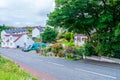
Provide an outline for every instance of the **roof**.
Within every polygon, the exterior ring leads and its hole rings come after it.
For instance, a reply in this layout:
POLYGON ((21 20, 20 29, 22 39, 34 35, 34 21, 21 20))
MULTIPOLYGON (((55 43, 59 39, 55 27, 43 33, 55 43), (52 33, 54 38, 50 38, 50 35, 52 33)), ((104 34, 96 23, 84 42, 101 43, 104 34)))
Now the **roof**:
POLYGON ((9 38, 8 40, 5 42, 9 42, 9 38))
MULTIPOLYGON (((13 34, 11 35, 4 35, 7 36, 13 36, 18 37, 13 41, 15 42, 21 38, 24 34, 13 34)), ((5 42, 9 42, 10 40, 9 39, 5 42)))
POLYGON ((22 37, 22 35, 18 36, 19 37, 15 40, 13 41, 16 42, 18 40, 20 40, 18 39, 22 37))
POLYGON ((37 27, 37 29, 41 32, 43 32, 45 29, 45 27, 37 27))
POLYGON ((25 28, 17 28, 17 29, 5 30, 5 32, 11 34, 24 32, 28 32, 29 31, 25 28))
POLYGON ((77 36, 86 37, 88 37, 83 34, 76 34, 73 36, 77 36))
POLYGON ((25 34, 7 34, 4 36, 20 36, 25 34))

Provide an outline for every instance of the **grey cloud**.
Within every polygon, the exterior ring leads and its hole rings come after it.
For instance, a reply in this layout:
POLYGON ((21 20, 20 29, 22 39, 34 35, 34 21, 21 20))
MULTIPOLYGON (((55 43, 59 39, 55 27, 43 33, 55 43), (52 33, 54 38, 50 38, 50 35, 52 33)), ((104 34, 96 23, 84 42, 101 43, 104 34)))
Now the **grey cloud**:
POLYGON ((53 6, 54 0, 43 0, 45 1, 41 0, 0 0, 1 1, 2 1, 6 2, 6 6, 4 3, 2 7, 0 5, 0 24, 4 24, 14 26, 21 26, 32 25, 30 26, 39 25, 43 25, 45 26, 47 18, 47 14, 51 12, 52 11, 54 7, 53 6), (42 3, 37 3, 40 1, 42 3))

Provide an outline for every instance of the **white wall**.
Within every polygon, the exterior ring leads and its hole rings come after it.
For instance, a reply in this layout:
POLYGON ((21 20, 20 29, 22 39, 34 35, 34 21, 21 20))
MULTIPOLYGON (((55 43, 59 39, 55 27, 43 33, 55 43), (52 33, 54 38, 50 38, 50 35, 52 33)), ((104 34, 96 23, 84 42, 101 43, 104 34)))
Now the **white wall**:
POLYGON ((1 42, 1 47, 6 47, 6 46, 5 42, 1 42))
POLYGON ((9 42, 8 47, 11 48, 16 48, 15 45, 15 43, 13 42, 9 42))
POLYGON ((76 35, 76 37, 73 38, 75 38, 74 42, 76 46, 83 46, 85 43, 84 39, 83 41, 82 38, 88 38, 86 37, 82 36, 84 37, 80 36, 79 35, 79 39, 76 35))
POLYGON ((40 31, 36 28, 32 30, 32 37, 39 38, 40 38, 40 31))
POLYGON ((15 42, 15 47, 19 46, 20 47, 27 47, 35 42, 26 35, 23 35, 19 40, 15 42))
POLYGON ((1 38, 2 40, 5 35, 6 34, 8 34, 3 30, 1 33, 1 38))
POLYGON ((6 41, 10 38, 7 36, 2 36, 1 48, 2 47, 8 47, 8 43, 6 41))
POLYGON ((16 48, 14 41, 19 37, 17 36, 9 36, 9 43, 6 45, 10 48, 16 48))

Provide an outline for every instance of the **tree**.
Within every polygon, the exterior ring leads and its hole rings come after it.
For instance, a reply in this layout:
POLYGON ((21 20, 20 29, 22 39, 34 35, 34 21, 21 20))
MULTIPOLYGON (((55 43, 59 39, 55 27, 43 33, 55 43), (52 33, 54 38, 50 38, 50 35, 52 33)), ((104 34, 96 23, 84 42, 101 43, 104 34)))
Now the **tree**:
POLYGON ((94 50, 96 55, 103 56, 101 55, 109 56, 113 56, 117 53, 120 52, 120 48, 118 47, 120 42, 120 40, 118 36, 116 36, 117 33, 117 35, 119 34, 119 30, 120 28, 118 26, 120 22, 120 17, 119 19, 120 11, 120 0, 55 0, 56 2, 56 7, 54 11, 49 15, 49 19, 47 22, 47 24, 52 26, 57 27, 57 26, 66 28, 70 31, 73 31, 77 33, 81 33, 87 35, 88 37, 88 45, 89 43, 88 49, 89 47, 92 48, 94 50), (91 32, 94 30, 94 33, 91 32))
POLYGON ((72 32, 67 32, 65 35, 65 39, 68 41, 73 41, 74 37, 74 33, 72 32))
POLYGON ((0 26, 0 33, 1 35, 1 31, 8 29, 10 29, 10 27, 5 26, 5 24, 1 25, 0 26))
POLYGON ((42 41, 46 43, 48 42, 52 43, 50 42, 55 42, 56 40, 56 39, 58 32, 55 30, 51 28, 47 28, 42 35, 42 41))

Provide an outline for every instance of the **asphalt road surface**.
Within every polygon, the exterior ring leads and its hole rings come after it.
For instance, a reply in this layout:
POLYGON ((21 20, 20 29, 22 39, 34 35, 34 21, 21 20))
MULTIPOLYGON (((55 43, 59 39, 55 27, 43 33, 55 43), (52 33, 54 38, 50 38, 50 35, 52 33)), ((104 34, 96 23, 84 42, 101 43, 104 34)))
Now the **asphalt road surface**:
POLYGON ((11 59, 22 63, 26 65, 39 71, 41 71, 54 77, 59 80, 120 80, 120 65, 118 64, 105 63, 101 62, 86 60, 74 61, 66 60, 58 58, 47 57, 39 56, 37 54, 30 52, 22 52, 21 50, 15 49, 10 49, 0 48, 0 55, 2 55, 6 56, 6 57, 11 59))

